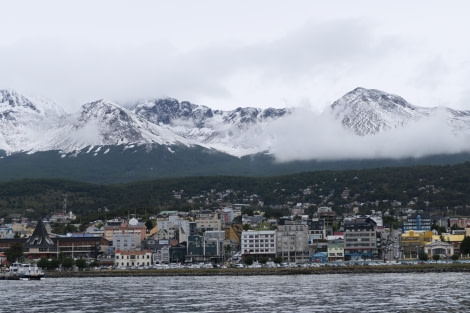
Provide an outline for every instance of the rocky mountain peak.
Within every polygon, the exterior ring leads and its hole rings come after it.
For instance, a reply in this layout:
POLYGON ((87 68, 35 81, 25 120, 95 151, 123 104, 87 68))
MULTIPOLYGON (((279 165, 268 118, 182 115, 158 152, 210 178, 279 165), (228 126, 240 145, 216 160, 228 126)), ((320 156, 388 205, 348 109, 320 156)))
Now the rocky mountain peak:
POLYGON ((13 90, 0 90, 0 110, 4 111, 11 110, 17 110, 22 108, 26 108, 30 110, 40 112, 39 110, 29 99, 13 90))
POLYGON ((359 87, 347 93, 341 98, 334 102, 331 107, 333 114, 340 120, 344 127, 350 129, 358 135, 367 135, 374 134, 392 128, 401 127, 407 124, 411 121, 416 120, 429 115, 431 109, 422 108, 409 104, 406 100, 399 96, 391 94, 375 89, 367 89, 359 87))

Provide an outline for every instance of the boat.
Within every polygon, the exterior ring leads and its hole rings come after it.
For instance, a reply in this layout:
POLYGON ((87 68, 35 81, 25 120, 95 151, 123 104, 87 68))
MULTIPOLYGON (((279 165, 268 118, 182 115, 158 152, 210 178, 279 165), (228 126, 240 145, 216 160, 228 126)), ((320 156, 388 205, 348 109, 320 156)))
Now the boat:
POLYGON ((31 280, 41 280, 45 278, 45 273, 35 264, 29 264, 23 263, 16 262, 12 263, 9 269, 8 275, 8 279, 31 280))
POLYGON ((20 279, 23 280, 41 280, 45 278, 45 273, 35 264, 23 264, 22 271, 21 269, 20 279))

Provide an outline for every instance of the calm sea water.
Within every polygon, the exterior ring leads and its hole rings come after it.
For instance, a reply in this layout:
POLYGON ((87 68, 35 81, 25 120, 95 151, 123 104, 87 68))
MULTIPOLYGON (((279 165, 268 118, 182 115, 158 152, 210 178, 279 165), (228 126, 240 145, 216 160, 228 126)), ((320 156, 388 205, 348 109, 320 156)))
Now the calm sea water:
POLYGON ((470 282, 470 273, 413 273, 409 274, 360 274, 269 276, 235 276, 193 277, 121 277, 99 278, 52 278, 41 281, 0 281, 0 312, 175 312, 427 312, 468 312, 470 308, 470 294, 468 290, 470 282))

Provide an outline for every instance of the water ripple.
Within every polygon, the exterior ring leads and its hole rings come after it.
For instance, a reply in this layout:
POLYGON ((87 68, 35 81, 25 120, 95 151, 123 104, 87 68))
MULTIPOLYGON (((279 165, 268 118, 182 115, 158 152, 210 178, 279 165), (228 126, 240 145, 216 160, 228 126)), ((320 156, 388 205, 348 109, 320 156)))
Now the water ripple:
POLYGON ((373 313, 386 312, 402 313, 439 312, 466 312, 470 304, 470 296, 466 291, 470 273, 409 273, 407 274, 357 274, 272 276, 156 277, 59 278, 49 279, 42 281, 0 281, 0 312, 67 312, 71 313, 116 312, 285 312, 369 312, 373 313))

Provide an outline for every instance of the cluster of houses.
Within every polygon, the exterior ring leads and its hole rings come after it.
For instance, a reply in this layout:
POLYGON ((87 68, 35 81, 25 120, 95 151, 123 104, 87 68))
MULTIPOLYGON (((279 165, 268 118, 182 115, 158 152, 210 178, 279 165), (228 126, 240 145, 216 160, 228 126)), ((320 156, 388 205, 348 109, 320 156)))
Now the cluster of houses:
MULTIPOLYGON (((465 237, 470 235, 470 219, 462 218, 456 219, 431 216, 425 213, 413 211, 406 215, 401 229, 391 230, 383 225, 382 212, 373 212, 369 215, 347 215, 339 216, 329 207, 319 207, 313 216, 304 215, 301 208, 295 207, 290 216, 269 220, 262 215, 242 216, 240 207, 226 206, 216 211, 199 209, 193 212, 164 211, 151 218, 152 228, 136 218, 117 218, 91 223, 85 232, 60 235, 52 234, 49 222, 39 220, 32 229, 25 220, 10 225, 0 224, 0 256, 15 243, 22 244, 26 259, 57 258, 59 254, 76 259, 82 258, 99 260, 102 265, 124 267, 150 266, 156 263, 184 263, 197 262, 214 263, 237 262, 248 256, 258 261, 261 257, 272 259, 280 258, 285 262, 294 262, 298 263, 357 260, 369 259, 373 260, 416 259, 421 251, 432 257, 437 254, 445 259, 460 252, 460 244, 465 237), (440 234, 430 229, 433 224, 443 227, 448 231, 440 234)), ((70 214, 58 221, 71 222, 74 216, 70 214)))

